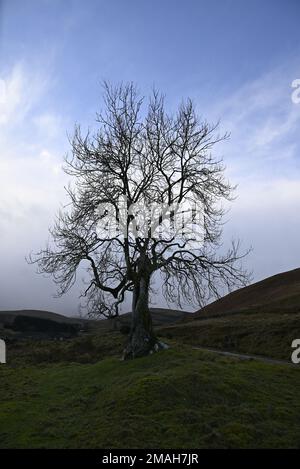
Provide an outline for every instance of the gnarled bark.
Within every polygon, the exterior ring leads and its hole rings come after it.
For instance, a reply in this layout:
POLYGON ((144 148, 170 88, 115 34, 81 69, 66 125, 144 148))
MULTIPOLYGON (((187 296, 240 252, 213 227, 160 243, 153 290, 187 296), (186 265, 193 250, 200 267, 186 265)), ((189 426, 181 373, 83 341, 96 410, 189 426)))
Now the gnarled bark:
POLYGON ((131 359, 147 355, 162 349, 167 348, 167 346, 159 341, 156 337, 153 328, 151 314, 149 308, 149 287, 150 279, 146 277, 142 277, 138 285, 134 288, 132 306, 132 316, 131 329, 128 343, 124 351, 123 359, 131 359))

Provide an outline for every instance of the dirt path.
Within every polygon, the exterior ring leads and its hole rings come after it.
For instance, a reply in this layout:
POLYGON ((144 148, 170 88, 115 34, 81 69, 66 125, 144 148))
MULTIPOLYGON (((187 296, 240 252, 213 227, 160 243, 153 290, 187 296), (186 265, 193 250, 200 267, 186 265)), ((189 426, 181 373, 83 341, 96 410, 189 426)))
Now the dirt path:
POLYGON ((212 348, 208 347, 193 346, 193 349, 206 351, 216 353, 220 355, 236 358, 238 358, 242 360, 253 360, 260 361, 266 363, 276 364, 288 366, 297 367, 298 367, 300 371, 300 364, 295 364, 291 362, 283 360, 275 359, 270 358, 258 355, 254 355, 242 354, 235 352, 231 352, 212 348))

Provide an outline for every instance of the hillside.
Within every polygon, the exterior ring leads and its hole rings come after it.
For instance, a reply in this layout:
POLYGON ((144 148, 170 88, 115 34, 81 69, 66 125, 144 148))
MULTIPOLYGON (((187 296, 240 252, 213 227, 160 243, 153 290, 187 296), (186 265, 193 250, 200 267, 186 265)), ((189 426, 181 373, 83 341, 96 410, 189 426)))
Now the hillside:
MULTIPOLYGON (((300 332, 300 313, 263 313, 254 308, 253 312, 228 313, 216 317, 190 320, 185 312, 155 308, 152 313, 157 332, 170 345, 170 349, 144 358, 126 362, 120 360, 126 339, 118 330, 112 331, 111 321, 91 321, 92 326, 87 331, 67 340, 29 340, 7 342, 7 365, 0 365, 0 448, 145 448, 269 448, 299 448, 299 413, 300 368, 290 366, 220 356, 214 353, 194 349, 195 345, 215 346, 222 349, 240 350, 249 353, 259 353, 288 360, 290 356, 289 335, 300 332)), ((122 319, 126 325, 129 319, 127 314, 122 319)))
MULTIPOLYGON (((0 448, 212 448, 299 448, 299 422, 300 406, 299 402, 300 376, 299 370, 282 365, 274 365, 221 357, 173 343, 170 350, 128 362, 122 362, 115 356, 96 362, 92 359, 93 349, 90 344, 90 354, 84 364, 76 361, 83 356, 61 355, 60 360, 56 354, 46 355, 38 365, 27 363, 25 357, 20 355, 21 362, 0 366, 0 448), (48 362, 49 357, 56 359, 56 363, 48 362)), ((67 344, 61 343, 61 353, 67 344)))
POLYGON ((172 326, 166 326, 160 329, 161 335, 167 338, 174 338, 183 342, 197 346, 213 347, 225 350, 263 355, 286 360, 290 360, 292 340, 300 337, 300 268, 273 276, 244 288, 237 290, 210 304, 195 313, 187 315, 182 322, 172 326))
POLYGON ((277 311, 282 312, 296 311, 300 312, 300 269, 296 269, 291 271, 281 273, 270 277, 235 291, 212 303, 201 309, 188 318, 191 319, 216 316, 241 312, 249 312, 256 311, 273 312, 277 311))
MULTIPOLYGON (((153 324, 155 326, 162 326, 168 324, 176 323, 185 319, 188 317, 189 313, 184 311, 171 309, 159 308, 150 308, 153 324)), ((131 313, 127 313, 123 315, 121 317, 122 322, 129 322, 131 313)))
MULTIPOLYGON (((156 308, 150 308, 152 316, 153 324, 155 327, 159 327, 172 325, 177 323, 185 319, 189 314, 188 312, 177 310, 172 309, 156 308)), ((89 320, 89 329, 95 329, 99 330, 106 332, 112 330, 118 329, 122 326, 130 327, 131 315, 132 313, 128 312, 121 315, 118 323, 116 323, 114 319, 94 320, 89 320)))
MULTIPOLYGON (((0 337, 6 340, 17 340, 29 338, 37 340, 45 340, 53 338, 67 338, 71 335, 75 335, 80 331, 97 331, 102 334, 108 332, 123 329, 123 333, 128 333, 130 325, 130 317, 131 313, 122 314, 118 322, 113 319, 108 319, 100 320, 88 318, 67 317, 53 312, 38 310, 19 310, 17 311, 0 311, 0 337)), ((152 308, 153 323, 155 327, 159 327, 167 325, 172 325, 184 319, 188 313, 177 310, 171 310, 160 308, 152 308)))
POLYGON ((0 311, 0 324, 2 323, 11 324, 17 316, 22 316, 33 317, 42 319, 46 319, 58 322, 78 323, 81 320, 77 319, 68 317, 57 313, 41 310, 12 310, 10 311, 0 311))
MULTIPOLYGON (((0 324, 12 324, 16 316, 22 316, 33 317, 43 319, 47 319, 58 322, 75 323, 79 323, 88 321, 95 325, 95 324, 106 329, 114 326, 111 320, 91 320, 84 318, 68 317, 57 313, 41 310, 13 310, 11 311, 0 311, 0 324)), ((156 326, 160 326, 164 324, 174 323, 185 318, 189 313, 183 311, 160 308, 151 308, 153 323, 156 326)), ((130 322, 130 313, 126 313, 121 316, 121 322, 125 324, 130 322)))

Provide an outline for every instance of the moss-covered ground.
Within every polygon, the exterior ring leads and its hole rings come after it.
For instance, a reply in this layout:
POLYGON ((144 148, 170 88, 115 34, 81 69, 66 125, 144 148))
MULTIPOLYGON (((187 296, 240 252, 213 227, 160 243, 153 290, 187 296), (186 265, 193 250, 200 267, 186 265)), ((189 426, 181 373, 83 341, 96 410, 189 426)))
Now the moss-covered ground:
POLYGON ((171 349, 143 358, 125 362, 118 358, 123 338, 115 333, 102 338, 96 337, 79 338, 65 343, 31 344, 14 349, 11 354, 11 362, 8 347, 8 363, 0 366, 0 448, 218 448, 300 448, 300 368, 220 357, 211 353, 199 351, 173 341, 171 349))

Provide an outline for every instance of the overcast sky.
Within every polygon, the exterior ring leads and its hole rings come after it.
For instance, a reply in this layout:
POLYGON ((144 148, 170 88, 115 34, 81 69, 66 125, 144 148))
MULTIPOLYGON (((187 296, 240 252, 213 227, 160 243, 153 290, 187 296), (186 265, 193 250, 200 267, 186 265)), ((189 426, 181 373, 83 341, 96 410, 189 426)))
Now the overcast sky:
POLYGON ((62 299, 54 299, 55 287, 51 280, 37 275, 34 267, 26 264, 25 255, 44 246, 55 213, 64 199, 64 189, 67 179, 61 169, 63 156, 69 150, 67 136, 77 121, 85 126, 93 125, 95 113, 102 107, 100 80, 135 81, 143 94, 148 95, 154 85, 166 94, 168 107, 173 110, 185 96, 193 99, 200 114, 210 121, 221 120, 222 129, 231 132, 231 140, 216 148, 216 154, 224 157, 229 177, 238 187, 225 231, 225 242, 233 236, 242 238, 245 247, 252 246, 253 251, 246 261, 248 268, 253 271, 255 280, 300 266, 300 131, 300 105, 292 101, 292 82, 300 77, 300 2, 296 0, 181 0, 129 0, 0 0, 0 253, 1 259, 0 310, 30 308, 51 310, 67 314, 77 314, 79 285, 62 299))

